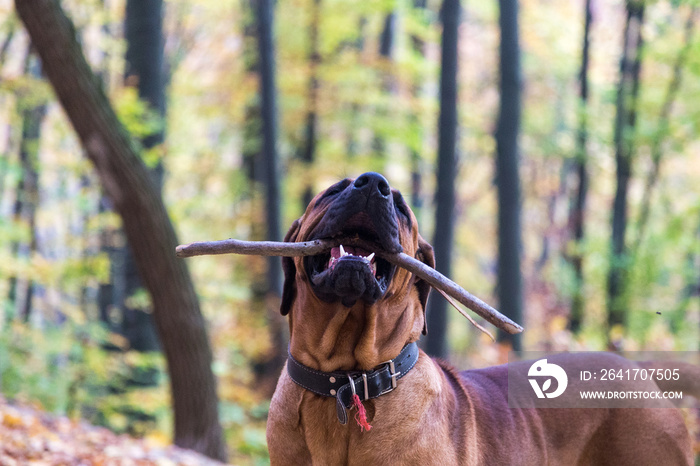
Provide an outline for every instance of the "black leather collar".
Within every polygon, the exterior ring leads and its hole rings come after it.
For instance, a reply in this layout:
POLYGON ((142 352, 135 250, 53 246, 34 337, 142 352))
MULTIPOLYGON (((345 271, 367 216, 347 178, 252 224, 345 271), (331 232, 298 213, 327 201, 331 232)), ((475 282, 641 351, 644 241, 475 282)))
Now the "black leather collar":
POLYGON ((347 411, 352 405, 352 397, 355 392, 362 401, 378 397, 391 391, 396 388, 398 380, 407 374, 416 364, 419 354, 417 343, 413 342, 405 346, 397 357, 378 366, 371 371, 323 372, 312 369, 296 361, 289 352, 286 370, 293 381, 302 387, 318 395, 336 398, 336 403, 338 418, 342 425, 347 423, 347 411))

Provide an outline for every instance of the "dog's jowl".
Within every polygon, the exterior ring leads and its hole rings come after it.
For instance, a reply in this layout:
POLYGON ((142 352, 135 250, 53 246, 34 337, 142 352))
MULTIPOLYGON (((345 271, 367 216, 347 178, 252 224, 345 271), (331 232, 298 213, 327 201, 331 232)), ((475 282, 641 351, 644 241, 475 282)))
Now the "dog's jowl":
MULTIPOLYGON (((443 362, 433 361, 415 345, 425 328, 425 310, 430 285, 381 258, 379 252, 403 252, 434 268, 433 248, 420 236, 416 219, 401 195, 378 173, 366 173, 354 179, 344 179, 318 194, 288 232, 285 241, 300 242, 321 239, 336 239, 340 246, 316 256, 282 258, 285 276, 281 312, 290 317, 290 355, 278 383, 270 408, 267 436, 272 465, 364 465, 522 465, 659 465, 692 464, 690 439, 678 409, 645 409, 571 408, 567 409, 511 408, 508 404, 508 366, 499 366, 458 373, 443 362)), ((546 363, 583 371, 593 362, 611 367, 636 368, 636 364, 609 353, 592 353, 588 355, 560 355, 546 363)), ((532 361, 511 365, 510 371, 520 372, 526 380, 532 361)), ((577 390, 577 381, 568 380, 567 390, 577 390)))

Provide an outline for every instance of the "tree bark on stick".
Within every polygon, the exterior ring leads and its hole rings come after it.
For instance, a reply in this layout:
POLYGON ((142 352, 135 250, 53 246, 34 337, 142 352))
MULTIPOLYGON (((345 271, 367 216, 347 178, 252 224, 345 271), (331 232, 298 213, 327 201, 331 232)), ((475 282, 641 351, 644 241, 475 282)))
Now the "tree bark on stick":
POLYGON ((75 30, 56 0, 17 0, 15 6, 42 61, 44 70, 117 212, 121 216, 125 232, 133 250, 137 266, 152 299, 154 316, 168 364, 175 421, 174 441, 179 446, 192 449, 216 459, 226 460, 225 444, 218 418, 216 384, 211 368, 212 354, 197 297, 186 264, 174 257, 172 251, 177 245, 176 235, 161 198, 144 164, 138 156, 87 62, 77 41, 75 30))
MULTIPOLYGON (((320 239, 303 242, 244 241, 232 239, 218 241, 196 242, 178 246, 175 251, 177 256, 183 258, 204 255, 215 255, 232 253, 250 255, 299 257, 320 254, 340 244, 340 240, 324 240, 320 239)), ((378 255, 389 262, 405 269, 422 279, 441 292, 453 297, 458 301, 499 328, 509 333, 519 333, 523 330, 521 326, 501 314, 496 310, 449 279, 436 270, 416 259, 404 253, 389 253, 378 251, 378 255)), ((343 244, 358 246, 368 250, 373 250, 375 246, 358 238, 351 239, 345 238, 343 244)))

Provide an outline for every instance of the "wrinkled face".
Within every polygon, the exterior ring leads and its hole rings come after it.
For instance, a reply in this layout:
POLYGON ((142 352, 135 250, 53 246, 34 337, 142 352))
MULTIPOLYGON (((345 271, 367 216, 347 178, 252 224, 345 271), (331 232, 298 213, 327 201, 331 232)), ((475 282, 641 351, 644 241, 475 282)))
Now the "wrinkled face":
MULTIPOLYGON (((302 280, 308 281, 308 285, 318 298, 326 302, 340 302, 345 306, 353 306, 359 299, 371 305, 387 294, 397 274, 397 268, 380 257, 377 252, 406 253, 434 266, 431 247, 418 235, 415 217, 408 207, 399 191, 391 189, 386 179, 381 175, 372 172, 361 175, 356 179, 344 179, 320 193, 311 201, 304 215, 296 221, 284 241, 307 241, 319 239, 334 239, 340 241, 340 245, 325 253, 298 259, 283 258, 286 279, 282 307, 282 313, 288 312, 295 295, 294 280, 295 272, 300 268, 302 280)), ((426 289, 420 289, 422 305, 427 298, 428 286, 421 283, 426 289)), ((400 275, 407 276, 406 271, 400 270, 400 275)))

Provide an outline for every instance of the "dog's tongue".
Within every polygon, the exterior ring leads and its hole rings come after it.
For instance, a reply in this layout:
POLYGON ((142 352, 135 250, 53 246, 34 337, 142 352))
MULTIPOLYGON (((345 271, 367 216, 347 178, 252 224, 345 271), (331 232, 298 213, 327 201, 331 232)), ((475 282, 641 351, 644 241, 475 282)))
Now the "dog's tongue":
MULTIPOLYGON (((371 254, 371 253, 361 248, 354 247, 350 246, 343 246, 345 252, 353 255, 360 256, 367 256, 371 254)), ((338 246, 331 249, 331 255, 335 260, 341 258, 340 247, 338 246)))

